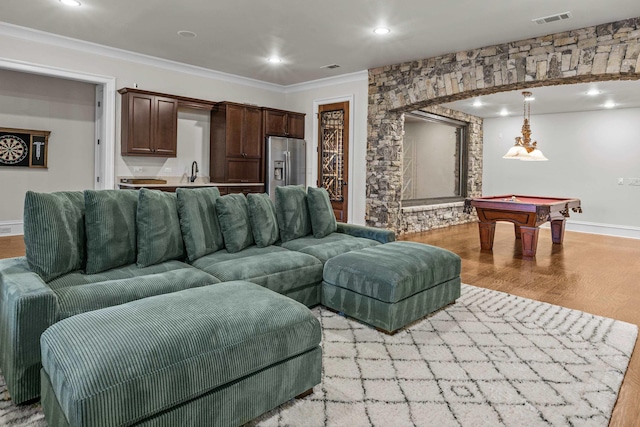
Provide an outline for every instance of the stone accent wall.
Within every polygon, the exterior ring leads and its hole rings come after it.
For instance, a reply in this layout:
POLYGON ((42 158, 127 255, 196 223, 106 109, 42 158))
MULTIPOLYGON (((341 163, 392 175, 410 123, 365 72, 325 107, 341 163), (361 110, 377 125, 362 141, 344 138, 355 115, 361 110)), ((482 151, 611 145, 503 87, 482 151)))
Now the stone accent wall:
MULTIPOLYGON (((403 112, 486 94, 550 85, 579 83, 602 80, 640 79, 640 17, 616 22, 544 36, 383 67, 369 70, 369 88, 366 193, 366 221, 368 225, 402 231, 401 214, 403 112)), ((475 173, 481 174, 481 153, 478 168, 475 173)))
MULTIPOLYGON (((451 225, 455 225, 477 220, 475 213, 471 215, 463 213, 463 202, 437 205, 401 207, 396 231, 401 234, 419 232, 451 225)), ((467 172, 467 192, 470 197, 482 196, 482 166, 483 144, 483 122, 481 118, 450 109, 437 105, 421 108, 422 111, 468 123, 467 130, 468 167, 467 172)), ((402 145, 398 148, 402 151, 402 145)))

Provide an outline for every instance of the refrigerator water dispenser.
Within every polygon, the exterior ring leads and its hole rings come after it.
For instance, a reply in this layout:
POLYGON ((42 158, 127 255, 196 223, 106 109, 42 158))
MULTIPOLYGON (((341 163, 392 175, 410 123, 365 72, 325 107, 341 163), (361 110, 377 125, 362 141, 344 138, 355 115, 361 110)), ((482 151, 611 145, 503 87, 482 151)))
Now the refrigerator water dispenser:
POLYGON ((284 178, 284 172, 285 162, 283 161, 275 161, 274 164, 274 172, 273 176, 275 181, 282 181, 284 178))

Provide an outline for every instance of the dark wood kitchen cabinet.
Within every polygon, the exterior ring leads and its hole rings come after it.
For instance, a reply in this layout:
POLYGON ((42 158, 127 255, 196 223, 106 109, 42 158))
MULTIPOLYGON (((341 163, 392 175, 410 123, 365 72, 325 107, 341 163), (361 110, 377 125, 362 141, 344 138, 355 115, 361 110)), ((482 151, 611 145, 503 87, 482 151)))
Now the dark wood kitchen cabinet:
POLYGON ((266 136, 277 136, 304 139, 305 129, 305 114, 281 110, 267 108, 263 108, 263 120, 266 136))
POLYGON ((157 95, 153 93, 125 88, 118 91, 122 96, 121 145, 121 155, 126 156, 177 157, 177 135, 178 99, 157 95))
POLYGON ((263 182, 263 157, 264 147, 262 125, 262 111, 260 107, 227 102, 223 102, 216 105, 212 112, 211 131, 210 170, 211 180, 216 182, 245 183, 263 182))

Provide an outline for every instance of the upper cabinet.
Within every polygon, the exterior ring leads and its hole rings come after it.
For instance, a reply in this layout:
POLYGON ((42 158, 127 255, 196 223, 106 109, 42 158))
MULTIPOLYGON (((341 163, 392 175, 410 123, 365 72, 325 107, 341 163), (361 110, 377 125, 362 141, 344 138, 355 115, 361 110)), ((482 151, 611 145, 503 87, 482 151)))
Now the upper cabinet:
POLYGON ((147 92, 130 90, 125 88, 120 90, 122 97, 121 144, 121 155, 129 155, 166 157, 176 157, 177 151, 177 131, 178 99, 158 95, 147 92))
POLYGON ((263 151, 262 112, 260 107, 227 102, 223 102, 216 105, 212 113, 211 133, 210 168, 211 179, 220 182, 263 182, 263 151))
POLYGON ((278 136, 304 139, 305 129, 304 114, 280 110, 275 109, 263 108, 263 117, 266 136, 278 136))

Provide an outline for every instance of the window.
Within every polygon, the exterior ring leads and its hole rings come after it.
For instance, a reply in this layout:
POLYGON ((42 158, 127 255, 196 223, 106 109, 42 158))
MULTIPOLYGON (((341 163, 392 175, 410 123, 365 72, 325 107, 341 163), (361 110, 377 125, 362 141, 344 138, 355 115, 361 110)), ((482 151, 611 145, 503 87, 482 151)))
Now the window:
POLYGON ((403 149, 403 181, 402 196, 403 206, 411 206, 446 203, 463 200, 466 196, 467 170, 467 145, 466 138, 467 123, 419 111, 415 111, 405 114, 403 149))

